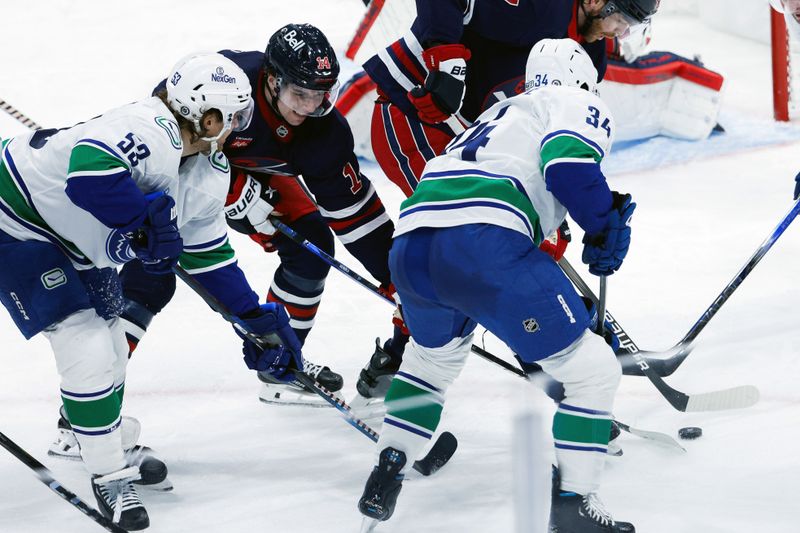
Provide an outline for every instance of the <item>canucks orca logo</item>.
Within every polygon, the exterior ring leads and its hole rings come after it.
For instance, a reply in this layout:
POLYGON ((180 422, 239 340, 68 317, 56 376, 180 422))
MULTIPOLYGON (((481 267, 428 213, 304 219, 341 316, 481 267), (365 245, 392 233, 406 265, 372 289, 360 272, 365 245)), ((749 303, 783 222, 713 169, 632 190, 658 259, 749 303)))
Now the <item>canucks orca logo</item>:
POLYGON ((106 242, 106 254, 109 259, 115 263, 119 264, 123 264, 135 258, 136 257, 132 249, 131 249, 128 237, 117 229, 114 229, 108 236, 106 242))

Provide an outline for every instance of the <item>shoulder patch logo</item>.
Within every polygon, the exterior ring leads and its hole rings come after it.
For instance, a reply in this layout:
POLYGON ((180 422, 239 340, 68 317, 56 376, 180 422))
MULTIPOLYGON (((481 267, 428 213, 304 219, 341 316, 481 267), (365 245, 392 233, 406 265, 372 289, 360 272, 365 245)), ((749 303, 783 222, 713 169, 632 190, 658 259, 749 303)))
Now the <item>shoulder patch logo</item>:
POLYGON ((156 124, 160 127, 165 130, 173 147, 178 150, 183 150, 182 141, 179 127, 175 121, 162 116, 155 117, 156 124))
POLYGON ((229 172, 230 168, 230 165, 228 160, 222 151, 217 151, 212 154, 209 158, 211 165, 215 168, 225 173, 229 172))
POLYGON ((67 283, 67 278, 65 272, 60 268, 56 268, 42 274, 41 279, 43 284, 46 289, 51 290, 59 286, 63 285, 67 283))

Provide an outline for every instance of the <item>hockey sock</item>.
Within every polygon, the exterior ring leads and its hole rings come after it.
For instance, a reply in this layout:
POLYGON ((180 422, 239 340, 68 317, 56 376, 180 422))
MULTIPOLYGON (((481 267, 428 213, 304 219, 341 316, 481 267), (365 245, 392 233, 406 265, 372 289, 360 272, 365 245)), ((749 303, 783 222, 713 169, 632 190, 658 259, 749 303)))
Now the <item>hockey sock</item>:
POLYGON ((279 267, 275 274, 267 296, 267 302, 278 302, 284 305, 290 317, 290 325, 295 332, 302 345, 303 344, 314 323, 324 287, 325 279, 315 280, 307 279, 292 273, 283 267, 279 267))

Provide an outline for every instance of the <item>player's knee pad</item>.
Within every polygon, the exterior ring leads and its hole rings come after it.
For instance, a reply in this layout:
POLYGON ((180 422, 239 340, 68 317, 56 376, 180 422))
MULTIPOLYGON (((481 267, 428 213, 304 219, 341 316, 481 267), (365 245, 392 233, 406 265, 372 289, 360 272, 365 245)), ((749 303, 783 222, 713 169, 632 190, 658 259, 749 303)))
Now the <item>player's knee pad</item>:
POLYGON ((566 349, 538 362, 548 374, 564 385, 566 402, 572 405, 605 411, 610 411, 622 374, 620 366, 611 349, 602 338, 587 330, 584 334, 566 349))
POLYGON ((112 386, 114 379, 114 364, 117 357, 111 333, 105 321, 99 317, 94 309, 85 309, 72 314, 43 332, 51 343, 62 384, 62 389, 75 393, 94 392, 112 386))
POLYGON ((445 345, 437 348, 430 348, 422 346, 415 342, 413 337, 407 345, 403 357, 403 361, 400 371, 426 381, 443 393, 458 376, 465 365, 472 341, 472 334, 465 337, 455 338, 445 345))

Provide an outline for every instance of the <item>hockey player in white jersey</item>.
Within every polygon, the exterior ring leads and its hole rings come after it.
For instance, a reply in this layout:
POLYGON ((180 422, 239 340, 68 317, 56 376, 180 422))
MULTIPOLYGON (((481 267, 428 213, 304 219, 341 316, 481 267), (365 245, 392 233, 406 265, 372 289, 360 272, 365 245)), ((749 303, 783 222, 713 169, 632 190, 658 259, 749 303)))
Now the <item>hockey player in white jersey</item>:
POLYGON ((447 388, 459 374, 469 352, 476 323, 480 323, 509 345, 524 363, 536 363, 566 388, 553 422, 556 461, 552 491, 551 532, 566 533, 632 532, 632 524, 613 521, 596 496, 606 457, 613 401, 622 374, 611 347, 588 329, 590 318, 582 301, 552 258, 537 248, 543 238, 556 230, 568 214, 585 231, 583 258, 594 275, 612 275, 621 265, 630 243, 630 218, 635 207, 629 195, 610 191, 599 165, 612 144, 614 123, 605 104, 596 95, 597 72, 582 47, 570 39, 544 40, 533 46, 526 70, 527 92, 492 106, 468 129, 450 143, 443 154, 430 161, 414 194, 403 202, 390 256, 390 267, 412 338, 386 396, 387 413, 377 448, 377 462, 357 506, 369 521, 387 520, 393 512, 403 478, 438 426, 447 388))
POLYGON ((115 267, 138 257, 152 273, 169 273, 177 261, 258 335, 276 332, 285 344, 263 351, 245 339, 243 350, 247 367, 268 372, 280 379, 294 379, 289 367, 302 368, 302 355, 285 310, 279 304, 260 305, 239 267, 228 240, 223 209, 230 178, 228 161, 217 148, 232 131, 247 126, 254 106, 247 77, 233 62, 218 54, 199 54, 186 57, 172 69, 165 93, 110 111, 86 122, 59 130, 43 130, 2 141, 0 177, 0 298, 26 339, 42 332, 50 342, 60 376, 63 407, 86 467, 92 476, 92 488, 102 512, 129 531, 147 528, 150 520, 133 484, 163 481, 167 468, 154 469, 161 479, 147 479, 154 461, 124 451, 120 427, 128 347, 117 317, 121 300, 115 267))

